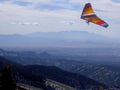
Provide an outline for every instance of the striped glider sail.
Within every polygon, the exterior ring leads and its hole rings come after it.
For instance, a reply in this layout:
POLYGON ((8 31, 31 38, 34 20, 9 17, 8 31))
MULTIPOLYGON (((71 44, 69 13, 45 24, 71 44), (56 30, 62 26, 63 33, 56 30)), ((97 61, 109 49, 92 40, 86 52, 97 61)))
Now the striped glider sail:
POLYGON ((107 28, 109 26, 106 22, 102 20, 95 14, 93 9, 92 8, 91 4, 89 3, 87 3, 87 5, 86 3, 82 13, 81 18, 82 19, 86 20, 88 24, 90 22, 91 22, 104 27, 107 28))

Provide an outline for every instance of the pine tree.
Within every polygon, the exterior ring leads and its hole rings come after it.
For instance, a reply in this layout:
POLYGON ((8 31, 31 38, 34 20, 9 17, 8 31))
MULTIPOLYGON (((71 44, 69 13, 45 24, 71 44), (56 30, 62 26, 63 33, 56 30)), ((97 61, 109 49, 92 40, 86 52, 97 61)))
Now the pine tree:
POLYGON ((2 72, 1 77, 0 81, 1 79, 1 86, 0 90, 16 90, 16 85, 15 81, 13 77, 12 66, 10 65, 5 65, 2 72))

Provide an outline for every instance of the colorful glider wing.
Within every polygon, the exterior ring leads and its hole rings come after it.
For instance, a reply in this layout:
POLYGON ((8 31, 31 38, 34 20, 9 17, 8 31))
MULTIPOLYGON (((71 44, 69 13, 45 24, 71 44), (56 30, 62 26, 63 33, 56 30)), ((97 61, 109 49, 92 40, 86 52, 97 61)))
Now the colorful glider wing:
POLYGON ((96 15, 94 12, 90 3, 87 3, 84 8, 82 13, 81 18, 82 19, 86 20, 88 23, 91 22, 104 27, 107 28, 108 26, 108 24, 104 21, 102 20, 97 16, 96 15))

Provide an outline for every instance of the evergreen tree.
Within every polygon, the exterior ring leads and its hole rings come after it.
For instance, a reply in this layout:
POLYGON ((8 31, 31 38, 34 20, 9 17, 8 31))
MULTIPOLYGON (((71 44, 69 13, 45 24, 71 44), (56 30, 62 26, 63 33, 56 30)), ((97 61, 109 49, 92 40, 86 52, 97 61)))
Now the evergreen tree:
POLYGON ((14 78, 13 79, 12 66, 10 65, 5 65, 2 72, 0 81, 2 82, 0 82, 1 86, 0 90, 16 90, 16 84, 14 78))

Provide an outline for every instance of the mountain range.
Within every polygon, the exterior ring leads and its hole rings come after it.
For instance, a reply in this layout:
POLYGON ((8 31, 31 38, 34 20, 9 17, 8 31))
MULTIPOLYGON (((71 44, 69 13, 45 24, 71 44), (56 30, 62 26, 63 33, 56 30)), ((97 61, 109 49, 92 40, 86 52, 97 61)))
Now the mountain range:
MULTIPOLYGON (((16 81, 17 79, 18 84, 19 82, 24 83, 30 85, 28 84, 38 87, 43 88, 43 86, 45 86, 43 81, 40 80, 44 79, 42 80, 50 79, 64 84, 75 88, 79 90, 82 89, 86 90, 87 89, 95 89, 100 87, 107 88, 108 88, 107 86, 96 81, 86 77, 82 75, 77 74, 66 71, 63 70, 54 66, 47 66, 35 65, 31 65, 23 66, 14 62, 12 62, 5 58, 0 56, 0 71, 1 71, 3 66, 6 64, 11 64, 13 66, 13 70, 16 81)), ((47 90, 46 88, 45 90, 47 90)), ((48 90, 50 90, 49 88, 48 90)))
MULTIPOLYGON (((120 72, 119 70, 120 66, 119 62, 119 58, 118 56, 114 56, 110 55, 111 56, 105 55, 107 56, 103 55, 104 56, 100 55, 101 56, 97 55, 91 56, 87 55, 77 56, 57 56, 50 53, 43 51, 45 52, 35 51, 8 51, 1 49, 0 51, 0 55, 3 56, 8 59, 12 62, 14 62, 27 66, 24 68, 28 68, 28 67, 34 72, 32 73, 37 73, 37 71, 40 72, 36 69, 40 67, 39 65, 46 66, 56 66, 52 68, 58 68, 58 67, 66 71, 80 74, 81 75, 85 76, 102 83, 106 84, 108 86, 119 87, 120 85, 120 72), (35 71, 33 70, 31 69, 35 69, 35 71)), ((27 71, 26 69, 25 71, 27 71)), ((53 77, 52 79, 54 79, 53 77)))
POLYGON ((9 35, 0 35, 0 42, 1 42, 0 46, 9 47, 36 47, 34 48, 41 47, 86 47, 101 46, 101 47, 105 46, 109 47, 110 44, 111 48, 113 46, 117 46, 115 45, 120 44, 120 43, 117 39, 117 41, 113 39, 100 35, 94 33, 90 33, 86 31, 62 31, 60 32, 39 32, 28 34, 21 35, 17 34, 9 35))

